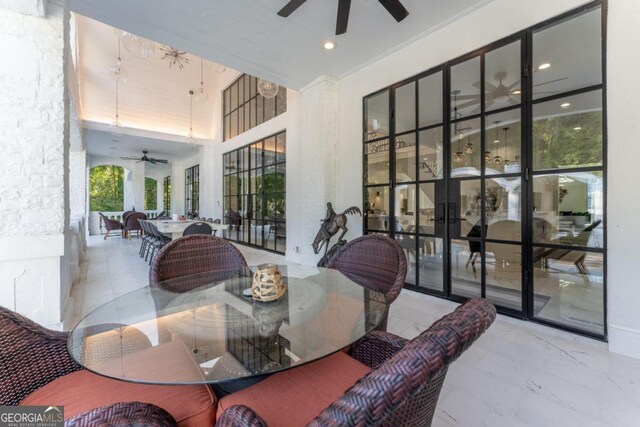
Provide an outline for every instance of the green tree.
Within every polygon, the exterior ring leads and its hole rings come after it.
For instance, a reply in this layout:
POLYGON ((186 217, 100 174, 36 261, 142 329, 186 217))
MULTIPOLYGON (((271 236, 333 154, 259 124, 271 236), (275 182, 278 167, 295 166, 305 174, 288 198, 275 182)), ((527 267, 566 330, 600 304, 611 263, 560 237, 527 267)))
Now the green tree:
POLYGON ((534 169, 539 170, 568 167, 579 167, 598 166, 602 165, 602 115, 600 111, 596 111, 562 116, 557 116, 535 121, 533 127, 534 155, 534 169))
POLYGON ((145 177, 145 201, 144 210, 157 210, 157 180, 153 179, 154 178, 145 177))
POLYGON ((124 210, 124 168, 113 165, 94 166, 90 171, 89 186, 90 211, 101 211, 116 212, 124 210))

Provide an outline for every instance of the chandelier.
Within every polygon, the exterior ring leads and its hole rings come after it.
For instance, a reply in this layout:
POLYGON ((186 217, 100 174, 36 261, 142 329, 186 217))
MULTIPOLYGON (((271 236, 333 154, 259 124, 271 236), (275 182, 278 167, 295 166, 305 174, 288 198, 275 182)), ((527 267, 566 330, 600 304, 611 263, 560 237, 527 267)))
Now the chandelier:
POLYGON ((183 69, 185 65, 189 64, 190 60, 187 56, 187 52, 168 46, 164 46, 159 48, 161 52, 163 52, 161 59, 166 59, 169 61, 169 65, 170 69, 175 64, 179 69, 183 69))
POLYGON ((272 98, 276 96, 279 90, 279 86, 276 84, 266 80, 259 79, 257 83, 258 92, 265 98, 272 98))

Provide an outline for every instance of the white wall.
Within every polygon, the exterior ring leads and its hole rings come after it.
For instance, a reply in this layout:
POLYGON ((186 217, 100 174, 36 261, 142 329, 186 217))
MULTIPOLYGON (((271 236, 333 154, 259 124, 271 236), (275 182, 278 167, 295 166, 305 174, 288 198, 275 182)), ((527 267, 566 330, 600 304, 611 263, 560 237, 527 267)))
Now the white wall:
MULTIPOLYGON (((636 304, 640 299, 640 289, 635 278, 636 248, 640 236, 634 220, 640 208, 640 201, 635 197, 629 197, 629 183, 637 180, 637 160, 640 156, 640 146, 637 142, 640 126, 636 117, 640 107, 640 100, 629 87, 640 67, 640 1, 609 0, 607 63, 609 77, 607 81, 608 137, 608 247, 607 296, 609 348, 613 351, 640 359, 640 318, 636 304)), ((582 0, 539 0, 535 2, 516 2, 508 0, 495 0, 489 4, 403 48, 339 80, 338 149, 337 181, 343 184, 337 186, 336 205, 362 204, 362 98, 368 94, 540 22, 586 3, 582 0)), ((351 216, 349 239, 361 233, 361 220, 351 216)))
POLYGON ((65 41, 69 30, 68 25, 69 11, 59 2, 51 2, 46 17, 28 16, 0 6, 0 46, 4 52, 11 52, 10 59, 0 60, 0 142, 3 152, 0 165, 0 212, 2 219, 0 226, 0 304, 17 311, 45 325, 60 326, 63 306, 69 291, 68 265, 64 257, 68 244, 69 208, 68 177, 69 155, 69 101, 65 78, 66 56, 65 41))
POLYGON ((640 122, 637 117, 640 110, 640 100, 636 90, 630 90, 637 78, 637 73, 640 68, 640 1, 609 0, 607 54, 608 164, 607 204, 608 224, 607 293, 609 347, 612 351, 640 359, 640 317, 638 306, 640 299, 640 288, 637 277, 638 247, 640 232, 636 222, 637 214, 640 210, 640 201, 634 191, 638 177, 637 166, 640 155, 640 145, 637 137, 640 133, 640 122))

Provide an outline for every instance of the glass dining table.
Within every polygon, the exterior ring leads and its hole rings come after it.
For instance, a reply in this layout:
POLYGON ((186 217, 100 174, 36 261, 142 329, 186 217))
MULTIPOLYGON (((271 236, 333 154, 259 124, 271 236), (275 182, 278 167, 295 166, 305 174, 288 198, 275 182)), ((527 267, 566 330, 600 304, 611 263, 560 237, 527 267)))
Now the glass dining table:
POLYGON ((347 277, 335 270, 316 267, 279 266, 287 288, 283 297, 273 302, 256 302, 244 292, 251 287, 254 267, 197 274, 163 282, 156 287, 148 286, 119 297, 96 309, 80 321, 69 335, 68 348, 73 359, 87 370, 115 379, 148 384, 200 384, 227 385, 240 384, 320 359, 347 347, 377 327, 380 323, 387 309, 384 295, 361 279, 347 277))

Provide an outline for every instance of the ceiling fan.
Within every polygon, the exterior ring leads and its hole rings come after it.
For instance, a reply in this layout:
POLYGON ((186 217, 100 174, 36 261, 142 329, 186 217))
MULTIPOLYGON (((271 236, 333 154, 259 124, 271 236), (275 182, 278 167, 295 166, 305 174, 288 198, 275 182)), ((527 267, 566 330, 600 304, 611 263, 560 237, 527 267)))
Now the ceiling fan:
POLYGON ((137 164, 139 162, 149 162, 153 164, 161 163, 165 164, 169 161, 164 159, 159 159, 148 157, 147 156, 148 151, 144 150, 142 151, 143 155, 144 156, 137 158, 139 157, 120 157, 121 159, 126 160, 137 160, 137 164))
MULTIPOLYGON (((345 34, 347 30, 350 8, 351 4, 351 0, 339 0, 335 35, 345 34)), ((383 7, 390 13, 397 22, 400 22, 407 17, 409 13, 399 0, 378 0, 383 7)), ((282 17, 287 17, 299 8, 307 0, 290 0, 277 14, 282 17)))
MULTIPOLYGON (((495 73, 494 77, 498 84, 493 84, 485 80, 485 94, 486 108, 488 108, 497 102, 502 103, 506 102, 511 105, 518 105, 520 101, 511 97, 521 95, 520 79, 516 79, 513 83, 505 86, 504 82, 507 78, 507 73, 503 71, 495 73)), ((463 109, 478 104, 480 99, 480 94, 466 95, 460 94, 460 90, 452 92, 456 101, 468 101, 456 105, 458 109, 463 109)), ((560 78, 540 83, 533 85, 533 88, 567 80, 567 77, 560 78)), ((536 89, 535 93, 539 95, 552 94, 557 92, 542 92, 536 89)), ((472 85, 480 90, 481 86, 479 81, 472 85)), ((480 111, 479 106, 470 113, 474 114, 480 111)))

